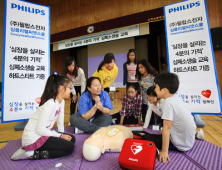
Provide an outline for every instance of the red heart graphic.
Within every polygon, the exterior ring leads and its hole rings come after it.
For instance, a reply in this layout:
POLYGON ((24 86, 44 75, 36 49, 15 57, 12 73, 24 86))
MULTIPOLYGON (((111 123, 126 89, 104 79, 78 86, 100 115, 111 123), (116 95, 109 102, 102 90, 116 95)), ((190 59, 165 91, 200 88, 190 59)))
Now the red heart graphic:
POLYGON ((202 91, 201 93, 204 97, 209 98, 211 95, 211 91, 209 90, 205 90, 207 91, 202 91))
POLYGON ((40 104, 41 100, 41 97, 38 97, 34 100, 39 104, 40 104))

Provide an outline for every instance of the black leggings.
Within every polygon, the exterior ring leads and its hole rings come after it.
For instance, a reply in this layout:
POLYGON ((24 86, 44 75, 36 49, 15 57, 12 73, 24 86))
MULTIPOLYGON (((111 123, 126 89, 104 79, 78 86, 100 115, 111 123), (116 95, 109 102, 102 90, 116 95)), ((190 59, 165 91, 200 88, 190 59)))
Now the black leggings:
MULTIPOLYGON (((154 144, 155 142, 155 144, 158 149, 162 149, 162 135, 158 135, 152 134, 146 133, 148 134, 143 135, 141 139, 144 140, 152 141, 154 144)), ((173 150, 177 148, 171 143, 171 140, 169 144, 169 149, 173 149, 173 150)))
POLYGON ((143 122, 145 122, 145 118, 147 113, 147 109, 148 105, 144 104, 142 104, 142 118, 143 122))
MULTIPOLYGON (((68 134, 66 135, 70 135, 72 137, 71 141, 68 141, 64 139, 56 137, 49 137, 45 143, 39 148, 34 151, 48 151, 48 158, 56 158, 70 155, 74 151, 75 137, 72 135, 68 134)), ((41 158, 42 157, 38 158, 41 159, 41 158)))
MULTIPOLYGON (((123 125, 130 124, 138 124, 138 118, 136 119, 134 115, 127 117, 125 116, 123 121, 123 125)), ((115 124, 119 124, 120 122, 120 120, 121 116, 119 112, 117 113, 112 115, 112 119, 116 118, 117 120, 116 119, 115 124)))
MULTIPOLYGON (((70 110, 70 115, 74 114, 75 113, 77 101, 74 103, 71 99, 70 110)), ((77 97, 78 96, 78 92, 80 97, 81 93, 81 86, 74 86, 76 93, 77 97)), ((70 95, 70 96, 72 100, 73 95, 72 92, 70 95)))

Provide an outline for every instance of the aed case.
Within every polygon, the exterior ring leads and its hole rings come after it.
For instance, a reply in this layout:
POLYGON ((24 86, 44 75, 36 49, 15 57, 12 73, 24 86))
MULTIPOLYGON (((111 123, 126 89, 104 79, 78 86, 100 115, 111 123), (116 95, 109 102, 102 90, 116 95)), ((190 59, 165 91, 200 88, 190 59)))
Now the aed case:
POLYGON ((154 143, 150 141, 141 140, 137 139, 133 139, 127 138, 124 143, 118 159, 120 167, 123 169, 130 170, 155 170, 156 160, 158 155, 158 151, 154 143))

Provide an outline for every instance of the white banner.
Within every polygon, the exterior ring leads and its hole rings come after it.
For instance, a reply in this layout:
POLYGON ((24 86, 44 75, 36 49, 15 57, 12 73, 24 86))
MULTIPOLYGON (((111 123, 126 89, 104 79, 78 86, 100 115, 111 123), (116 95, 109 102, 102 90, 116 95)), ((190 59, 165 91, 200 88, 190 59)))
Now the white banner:
POLYGON ((77 38, 71 39, 64 41, 58 43, 58 50, 66 49, 71 48, 77 47, 81 46, 94 44, 104 42, 115 40, 132 37, 140 35, 140 27, 139 25, 136 25, 132 26, 116 29, 113 30, 100 33, 96 33, 92 35, 88 35, 77 38))
POLYGON ((178 92, 179 95, 192 113, 205 114, 219 114, 221 111, 221 99, 217 75, 213 49, 212 46, 208 17, 206 3, 204 0, 189 0, 165 6, 164 9, 165 28, 166 32, 167 46, 168 63, 169 71, 178 74, 180 82, 180 86, 178 92))
POLYGON ((45 6, 35 4, 23 1, 13 0, 5 0, 5 5, 4 37, 3 58, 3 67, 2 100, 2 122, 9 122, 13 121, 26 120, 30 118, 39 105, 39 98, 42 94, 50 71, 50 24, 50 8, 45 6))

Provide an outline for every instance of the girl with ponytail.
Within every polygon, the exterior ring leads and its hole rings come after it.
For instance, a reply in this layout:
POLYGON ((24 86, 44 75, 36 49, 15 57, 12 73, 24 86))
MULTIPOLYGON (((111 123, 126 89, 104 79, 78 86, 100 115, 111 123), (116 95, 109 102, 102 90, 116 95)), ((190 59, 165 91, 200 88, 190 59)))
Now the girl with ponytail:
POLYGON ((113 54, 111 53, 107 53, 104 57, 104 59, 100 64, 98 68, 94 74, 91 76, 96 77, 97 77, 101 80, 102 88, 103 89, 109 93, 109 89, 110 85, 114 82, 116 77, 118 73, 118 68, 115 63, 115 58, 113 54))
POLYGON ((33 160, 40 159, 45 159, 61 157, 70 155, 74 149, 75 137, 71 135, 64 134, 64 99, 68 98, 71 92, 72 88, 70 79, 68 77, 59 75, 55 70, 52 75, 48 79, 43 93, 41 98, 41 102, 38 109, 37 109, 29 120, 24 130, 22 138, 22 147, 13 154, 11 158, 12 160, 29 159, 33 160), (57 120, 58 132, 51 130, 56 122, 57 120))

